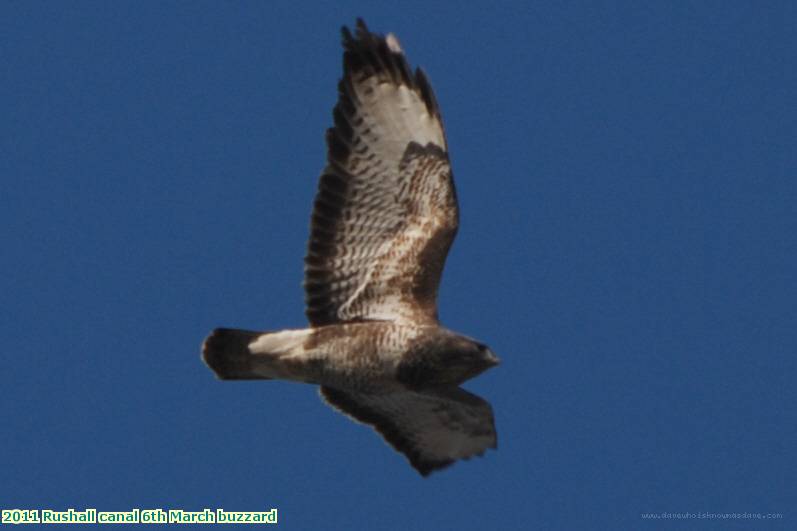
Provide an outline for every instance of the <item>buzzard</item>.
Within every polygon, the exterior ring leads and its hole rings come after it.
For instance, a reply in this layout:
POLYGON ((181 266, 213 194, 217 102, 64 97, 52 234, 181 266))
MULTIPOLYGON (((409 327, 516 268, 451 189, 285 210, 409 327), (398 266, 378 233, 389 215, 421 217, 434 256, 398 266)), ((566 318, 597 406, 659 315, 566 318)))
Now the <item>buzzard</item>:
POLYGON ((358 18, 355 34, 343 27, 343 75, 338 86, 338 101, 333 112, 334 126, 326 132, 328 155, 313 207, 304 278, 306 312, 310 328, 263 333, 231 329, 215 329, 203 344, 203 359, 220 379, 283 379, 320 385, 320 393, 326 402, 351 418, 372 426, 423 475, 496 447, 496 433, 490 403, 458 387, 461 383, 498 364, 498 358, 485 345, 440 326, 435 303, 444 262, 458 228, 458 207, 440 111, 428 80, 421 69, 412 72, 395 35, 376 35, 358 18))

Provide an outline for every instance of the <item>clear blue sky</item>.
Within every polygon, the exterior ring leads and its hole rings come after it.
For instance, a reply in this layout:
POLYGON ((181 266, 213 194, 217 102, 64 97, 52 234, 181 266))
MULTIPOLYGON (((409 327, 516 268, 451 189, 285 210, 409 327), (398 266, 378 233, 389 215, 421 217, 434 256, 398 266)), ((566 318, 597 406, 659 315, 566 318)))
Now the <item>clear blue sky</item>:
POLYGON ((518 2, 514 4, 329 2, 296 7, 293 2, 13 2, 0 6, 0 290, 2 301, 0 503, 4 507, 119 510, 141 507, 244 510, 279 509, 280 526, 289 529, 784 529, 797 527, 796 429, 797 321, 797 45, 794 2, 729 2, 671 3, 518 2), (361 15, 373 30, 396 32, 411 60, 427 70, 443 111, 461 206, 461 229, 446 266, 439 300, 442 323, 488 343, 504 363, 465 385, 494 404, 500 449, 423 480, 370 430, 350 422, 319 402, 314 387, 280 382, 218 382, 198 358, 201 341, 217 325, 266 330, 304 326, 301 279, 311 203, 325 154, 323 132, 331 123, 341 59, 338 28, 361 15), (642 521, 643 512, 783 513, 780 521, 642 521))

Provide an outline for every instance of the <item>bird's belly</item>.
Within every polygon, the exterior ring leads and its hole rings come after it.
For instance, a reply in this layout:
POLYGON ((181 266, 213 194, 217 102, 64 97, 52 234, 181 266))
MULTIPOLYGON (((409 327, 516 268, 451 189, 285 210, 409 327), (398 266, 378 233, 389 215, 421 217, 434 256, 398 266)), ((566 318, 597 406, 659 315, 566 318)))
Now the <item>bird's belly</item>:
POLYGON ((397 363, 389 353, 382 353, 362 351, 351 352, 343 351, 321 351, 305 353, 301 358, 283 359, 286 364, 286 368, 292 373, 293 379, 337 388, 364 391, 371 389, 385 390, 394 386, 401 387, 396 379, 396 369, 397 363))

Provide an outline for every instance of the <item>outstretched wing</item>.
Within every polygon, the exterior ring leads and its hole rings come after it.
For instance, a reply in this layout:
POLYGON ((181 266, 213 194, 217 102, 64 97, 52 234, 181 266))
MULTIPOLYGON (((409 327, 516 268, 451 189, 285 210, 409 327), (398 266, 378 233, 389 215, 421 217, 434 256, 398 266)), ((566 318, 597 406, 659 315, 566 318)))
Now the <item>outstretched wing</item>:
POLYGON ((328 161, 320 180, 311 221, 311 230, 305 265, 306 314, 312 326, 357 320, 389 320, 419 322, 437 322, 436 297, 444 262, 458 226, 458 209, 440 113, 431 88, 422 71, 412 72, 394 35, 384 37, 369 32, 362 20, 358 20, 355 37, 343 27, 343 77, 339 84, 339 99, 334 111, 334 127, 327 131, 328 161))
POLYGON ((497 448, 497 440, 492 409, 488 402, 458 387, 446 387, 378 394, 345 391, 323 386, 320 390, 323 397, 329 404, 356 420, 374 427, 394 449, 405 455, 416 470, 424 476, 450 465, 460 459, 467 459, 475 455, 482 455, 487 448, 497 448))

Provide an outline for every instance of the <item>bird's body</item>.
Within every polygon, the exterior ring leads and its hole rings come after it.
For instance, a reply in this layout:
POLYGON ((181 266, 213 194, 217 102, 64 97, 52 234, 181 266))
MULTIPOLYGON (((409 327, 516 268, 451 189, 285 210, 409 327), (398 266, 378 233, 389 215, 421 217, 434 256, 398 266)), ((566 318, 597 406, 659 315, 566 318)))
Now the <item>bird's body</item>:
POLYGON ((212 348, 215 343, 229 344, 231 336, 238 335, 247 340, 247 349, 234 349, 210 364, 218 367, 225 362, 231 365, 225 369, 228 377, 235 378, 281 379, 367 391, 398 385, 395 375, 401 356, 409 344, 419 333, 419 328, 380 322, 365 322, 325 326, 314 328, 264 333, 219 329, 208 340, 210 352, 218 353, 222 350, 212 348))
POLYGON ((418 326, 389 322, 372 321, 266 333, 226 329, 218 329, 205 341, 205 360, 228 379, 282 379, 365 392, 422 388, 431 385, 458 385, 497 363, 497 359, 483 346, 439 326, 430 325, 418 326))
POLYGON ((498 363, 497 357, 484 345, 440 326, 437 313, 437 292, 445 259, 459 226, 458 206, 440 112, 426 76, 419 70, 412 74, 396 37, 373 34, 359 19, 355 37, 344 27, 344 74, 339 85, 339 99, 333 113, 335 126, 327 131, 328 156, 314 204, 305 270, 305 301, 310 328, 263 333, 218 328, 204 341, 203 358, 221 379, 283 379, 320 385, 323 399, 342 412, 375 428, 424 475, 497 444, 490 404, 456 386, 498 363))

